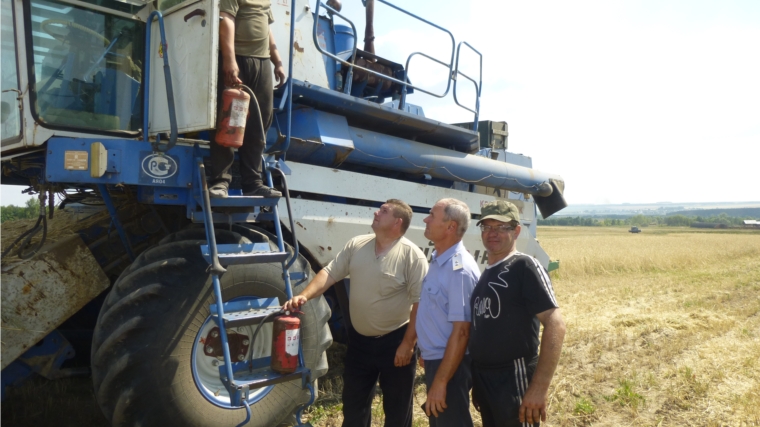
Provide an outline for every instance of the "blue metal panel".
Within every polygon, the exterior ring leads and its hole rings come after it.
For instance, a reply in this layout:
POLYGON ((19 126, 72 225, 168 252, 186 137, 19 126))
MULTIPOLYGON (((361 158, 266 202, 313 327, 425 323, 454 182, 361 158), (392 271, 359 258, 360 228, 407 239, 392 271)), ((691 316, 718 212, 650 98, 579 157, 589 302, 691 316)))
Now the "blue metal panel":
POLYGON ((175 147, 166 154, 154 152, 150 143, 141 141, 118 139, 52 138, 48 143, 45 177, 49 182, 58 182, 100 184, 127 184, 190 188, 192 184, 193 147, 175 147), (108 166, 105 174, 99 178, 90 177, 91 158, 90 160, 90 146, 95 142, 101 142, 108 152, 108 166), (85 169, 76 169, 70 164, 69 169, 66 168, 66 154, 72 155, 77 152, 87 158, 85 169))
POLYGON ((305 161, 311 164, 329 167, 334 167, 341 164, 354 148, 349 131, 348 125, 345 117, 323 112, 310 108, 301 108, 293 111, 293 121, 291 145, 287 153, 289 160, 298 161, 305 161))
POLYGON ((144 185, 152 186, 190 188, 192 184, 193 147, 176 146, 167 153, 155 153, 150 143, 135 140, 62 138, 55 137, 49 140, 47 153, 45 178, 49 182, 144 185), (90 148, 93 142, 101 142, 108 151, 108 167, 105 174, 99 178, 90 177, 91 160, 90 155, 90 148), (78 168, 69 161, 69 169, 66 168, 66 157, 68 152, 70 158, 76 153, 87 159, 85 168, 78 168))
POLYGON ((139 186, 138 189, 138 199, 141 203, 165 205, 185 205, 193 200, 192 195, 190 190, 186 188, 164 187, 139 186))
POLYGON ((33 346, 17 359, 2 370, 2 397, 4 401, 6 387, 19 385, 34 372, 48 379, 53 379, 65 377, 78 371, 64 370, 60 369, 64 361, 73 357, 75 353, 70 343, 57 331, 53 331, 40 341, 37 345, 33 346))
POLYGON ((479 147, 477 132, 444 123, 404 111, 383 106, 376 103, 304 82, 293 79, 293 99, 294 103, 310 106, 322 111, 344 116, 350 126, 366 129, 445 148, 451 148, 457 151, 469 153, 477 151, 479 147))

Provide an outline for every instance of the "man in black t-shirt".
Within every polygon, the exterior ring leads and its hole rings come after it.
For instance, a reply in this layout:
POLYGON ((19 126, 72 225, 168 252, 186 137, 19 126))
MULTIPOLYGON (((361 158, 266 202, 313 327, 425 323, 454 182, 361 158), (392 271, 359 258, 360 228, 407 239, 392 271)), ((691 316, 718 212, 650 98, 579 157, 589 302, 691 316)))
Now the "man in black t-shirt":
POLYGON ((481 276, 471 296, 472 322, 469 345, 469 352, 472 361, 473 393, 472 400, 475 407, 481 412, 483 427, 539 425, 539 421, 545 421, 548 389, 559 359, 565 332, 565 327, 548 274, 535 258, 517 251, 516 242, 521 230, 518 211, 514 204, 500 200, 485 204, 481 210, 481 220, 477 223, 481 230, 483 243, 487 252, 489 265, 481 276), (539 342, 540 323, 545 327, 539 342))

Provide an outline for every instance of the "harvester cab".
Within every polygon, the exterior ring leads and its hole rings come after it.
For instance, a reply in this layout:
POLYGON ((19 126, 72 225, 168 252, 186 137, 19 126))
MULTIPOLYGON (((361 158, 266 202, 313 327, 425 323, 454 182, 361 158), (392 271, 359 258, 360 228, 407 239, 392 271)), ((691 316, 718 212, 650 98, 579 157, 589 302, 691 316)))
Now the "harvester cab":
MULTIPOLYGON (((349 321, 347 297, 350 279, 305 305, 295 319, 280 310, 282 304, 306 286, 313 274, 330 261, 351 237, 370 232, 371 212, 391 197, 405 200, 416 214, 406 235, 431 256, 422 219, 438 199, 454 196, 471 206, 473 223, 479 219, 479 206, 494 199, 508 199, 518 206, 526 233, 519 234, 518 250, 536 256, 548 270, 554 266, 535 238, 538 212, 547 217, 565 206, 562 177, 532 169, 531 158, 507 152, 507 123, 480 120, 482 54, 446 29, 384 0, 366 0, 364 49, 360 49, 355 19, 343 14, 337 1, 278 0, 272 3, 272 32, 282 48, 288 83, 274 94, 274 118, 263 159, 265 183, 282 191, 282 198, 245 197, 232 189, 228 198, 210 198, 206 174, 210 131, 217 127, 219 0, 2 0, 2 152, 3 184, 25 185, 43 198, 59 196, 64 206, 94 206, 103 218, 66 226, 74 233, 52 244, 11 250, 3 263, 3 387, 34 373, 53 378, 69 375, 62 362, 75 353, 88 359, 98 403, 109 422, 131 425, 256 425, 301 424, 300 413, 317 398, 317 379, 327 372, 326 350, 334 339, 343 340, 349 321), (377 5, 443 34, 448 49, 444 60, 420 51, 398 60, 373 50, 372 13, 377 5), (412 93, 448 98, 473 116, 471 122, 451 125, 430 118, 406 99, 412 93), (447 73, 445 86, 434 91, 410 66, 412 59, 426 59, 447 73), (465 74, 459 64, 464 52, 478 59, 477 73, 465 74), (91 324, 87 338, 75 340, 67 324, 91 324), (458 90, 465 83, 475 94, 472 104, 461 101, 458 90), (78 274, 47 266, 78 265, 78 274), (31 289, 27 277, 39 278, 31 289)), ((481 267, 487 262, 474 226, 463 238, 481 267)))

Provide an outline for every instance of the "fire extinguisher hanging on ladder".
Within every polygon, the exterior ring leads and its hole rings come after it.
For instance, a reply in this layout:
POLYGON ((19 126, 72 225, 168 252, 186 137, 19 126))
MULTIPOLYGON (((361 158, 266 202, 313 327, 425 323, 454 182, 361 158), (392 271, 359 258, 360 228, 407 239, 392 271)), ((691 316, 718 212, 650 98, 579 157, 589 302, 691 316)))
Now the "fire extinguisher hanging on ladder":
POLYGON ((273 371, 283 374, 294 373, 298 366, 298 360, 300 340, 300 320, 297 316, 287 313, 274 319, 271 353, 271 362, 270 366, 273 371))

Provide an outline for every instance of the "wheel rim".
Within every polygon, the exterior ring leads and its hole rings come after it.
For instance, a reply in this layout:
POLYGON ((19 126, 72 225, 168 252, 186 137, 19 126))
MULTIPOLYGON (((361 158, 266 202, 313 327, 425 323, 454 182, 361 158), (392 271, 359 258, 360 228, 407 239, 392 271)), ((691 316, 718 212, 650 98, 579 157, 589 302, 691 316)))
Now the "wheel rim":
MULTIPOLYGON (((210 314, 199 330, 195 337, 191 360, 193 376, 197 387, 203 396, 216 406, 229 409, 239 409, 240 407, 231 405, 229 393, 223 384, 219 376, 219 366, 223 366, 224 361, 211 356, 207 356, 204 351, 204 340, 216 325, 210 314)), ((253 344, 253 359, 271 356, 272 324, 268 323, 261 327, 253 344)), ((275 386, 269 386, 250 391, 247 402, 252 405, 266 396, 275 386)), ((255 325, 227 329, 252 337, 255 329, 255 325)))

